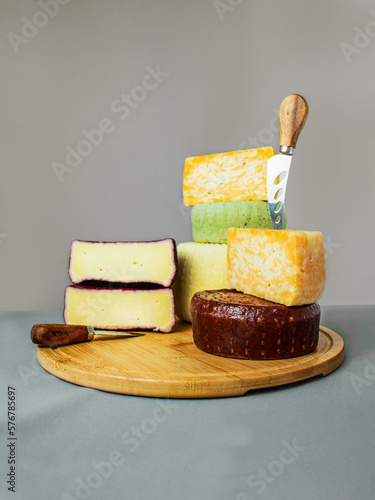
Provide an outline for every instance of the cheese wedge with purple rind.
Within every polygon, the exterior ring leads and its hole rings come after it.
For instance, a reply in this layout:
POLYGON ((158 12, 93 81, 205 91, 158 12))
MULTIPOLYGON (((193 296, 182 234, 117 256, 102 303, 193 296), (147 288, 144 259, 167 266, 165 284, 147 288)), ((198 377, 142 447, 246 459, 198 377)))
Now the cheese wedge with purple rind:
POLYGON ((144 329, 167 333, 171 332, 175 323, 175 313, 173 292, 171 288, 132 289, 128 288, 105 288, 77 285, 72 285, 65 288, 64 320, 66 324, 80 324, 92 326, 99 329, 118 330, 144 329))
POLYGON ((70 254, 69 275, 72 282, 76 284, 86 281, 101 281, 123 283, 152 283, 163 286, 168 287, 173 283, 176 273, 177 266, 176 245, 175 241, 170 238, 157 241, 137 242, 96 242, 76 240, 72 242, 70 254))

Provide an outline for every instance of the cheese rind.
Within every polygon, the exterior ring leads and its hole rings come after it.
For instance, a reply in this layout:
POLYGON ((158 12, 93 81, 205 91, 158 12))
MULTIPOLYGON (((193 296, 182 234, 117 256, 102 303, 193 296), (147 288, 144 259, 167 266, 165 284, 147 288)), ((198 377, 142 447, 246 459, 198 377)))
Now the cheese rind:
POLYGON ((73 285, 66 287, 65 294, 64 319, 66 324, 80 324, 89 325, 97 328, 114 330, 147 329, 167 333, 171 332, 175 323, 174 302, 172 288, 142 289, 108 288, 99 288, 73 285))
MULTIPOLYGON (((230 227, 244 228, 242 227, 255 228, 268 228, 272 229, 272 222, 268 208, 268 203, 264 201, 239 201, 237 202, 223 202, 205 203, 194 206, 191 213, 192 227, 192 232, 194 241, 200 243, 227 243, 228 233, 230 227)), ((284 213, 283 222, 283 228, 286 229, 286 217, 284 213)))
POLYGON ((192 206, 202 203, 214 202, 237 201, 267 200, 266 182, 267 170, 267 160, 276 154, 272 147, 263 147, 261 148, 186 158, 183 179, 183 201, 185 205, 192 206))
POLYGON ((303 355, 313 351, 318 344, 319 336, 320 306, 316 303, 297 307, 290 307, 272 302, 247 294, 232 290, 201 291, 194 295, 191 304, 193 336, 195 344, 202 350, 211 354, 233 358, 244 359, 283 359, 303 355))
POLYGON ((72 242, 70 255, 69 274, 72 282, 76 284, 85 281, 100 281, 126 283, 152 283, 167 287, 171 285, 176 273, 176 245, 174 239, 164 239, 164 240, 145 242, 95 242, 75 240, 72 242))
POLYGON ((271 301, 291 306, 315 303, 321 296, 325 287, 325 256, 323 236, 320 232, 310 231, 258 229, 245 229, 231 228, 228 232, 228 279, 231 288, 271 301))
POLYGON ((201 244, 193 242, 186 242, 177 245, 178 266, 178 270, 175 282, 173 288, 175 295, 176 313, 178 317, 186 321, 191 322, 190 302, 194 294, 199 291, 210 289, 228 288, 229 284, 227 278, 227 245, 223 244, 201 244))

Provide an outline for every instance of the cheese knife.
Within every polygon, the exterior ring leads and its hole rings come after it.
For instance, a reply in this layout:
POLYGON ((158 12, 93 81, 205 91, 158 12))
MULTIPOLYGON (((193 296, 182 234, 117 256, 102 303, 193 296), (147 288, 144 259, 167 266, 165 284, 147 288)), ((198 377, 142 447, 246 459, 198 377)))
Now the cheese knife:
POLYGON ((305 99, 301 95, 293 94, 286 97, 282 102, 279 109, 279 116, 280 138, 279 154, 270 158, 267 163, 267 190, 268 206, 273 226, 273 229, 281 229, 283 221, 285 196, 289 172, 293 154, 299 136, 305 124, 308 114, 308 105, 305 99))
POLYGON ((103 340, 110 340, 141 336, 145 335, 144 333, 134 332, 123 332, 119 333, 115 331, 99 330, 94 330, 93 326, 77 325, 53 324, 37 324, 32 327, 30 335, 32 342, 41 346, 56 347, 76 343, 103 340))

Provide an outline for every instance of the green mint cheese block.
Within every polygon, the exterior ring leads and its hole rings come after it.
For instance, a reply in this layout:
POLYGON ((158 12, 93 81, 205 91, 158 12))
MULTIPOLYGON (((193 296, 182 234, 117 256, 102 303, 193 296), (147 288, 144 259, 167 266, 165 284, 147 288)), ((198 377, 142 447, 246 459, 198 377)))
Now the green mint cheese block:
MULTIPOLYGON (((268 203, 265 201, 236 201, 234 202, 218 202, 198 204, 193 207, 191 216, 192 220, 192 231, 194 241, 198 243, 227 243, 228 230, 230 227, 243 228, 265 228, 273 229, 272 223, 268 209, 268 203)), ((283 223, 283 229, 286 229, 286 216, 284 212, 283 223)))

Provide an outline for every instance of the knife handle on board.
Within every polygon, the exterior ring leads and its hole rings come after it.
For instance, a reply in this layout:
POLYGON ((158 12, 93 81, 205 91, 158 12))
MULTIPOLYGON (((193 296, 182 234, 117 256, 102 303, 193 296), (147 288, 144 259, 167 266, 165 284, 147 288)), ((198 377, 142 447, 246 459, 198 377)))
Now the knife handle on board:
POLYGON ((287 148, 295 148, 299 136, 305 124, 308 114, 308 105, 305 99, 301 95, 293 94, 286 97, 282 102, 279 109, 280 142, 280 147, 283 146, 287 148))
POLYGON ((89 334, 87 326, 83 325, 46 324, 37 324, 32 327, 30 335, 32 342, 36 344, 50 346, 54 346, 75 343, 87 341, 89 334))

